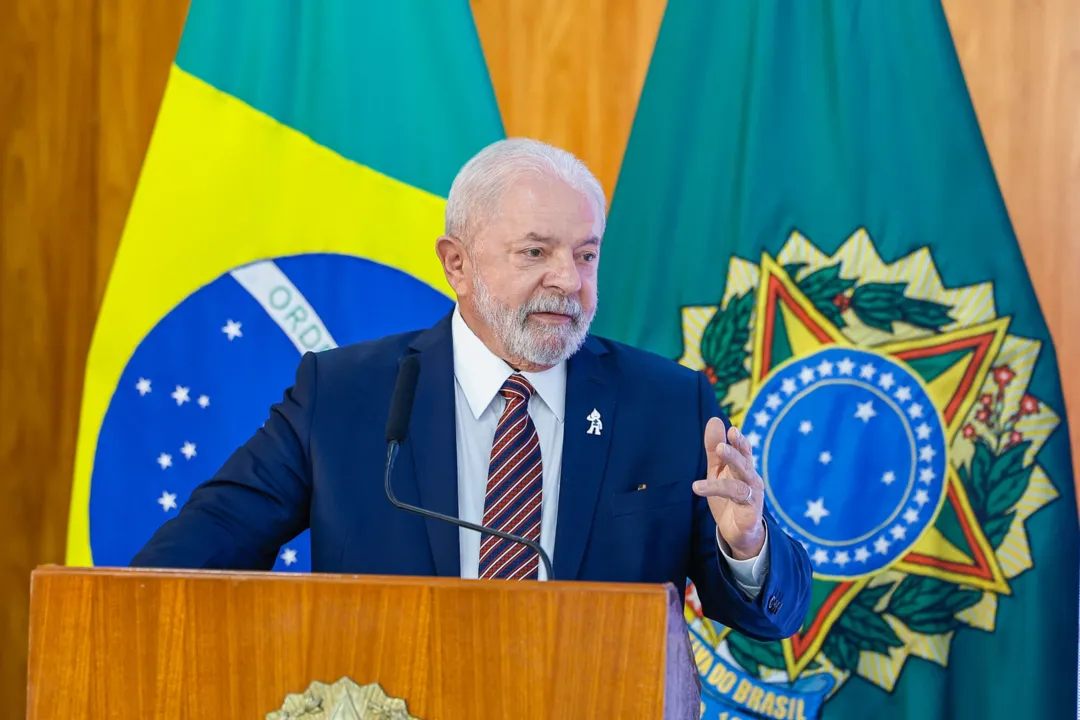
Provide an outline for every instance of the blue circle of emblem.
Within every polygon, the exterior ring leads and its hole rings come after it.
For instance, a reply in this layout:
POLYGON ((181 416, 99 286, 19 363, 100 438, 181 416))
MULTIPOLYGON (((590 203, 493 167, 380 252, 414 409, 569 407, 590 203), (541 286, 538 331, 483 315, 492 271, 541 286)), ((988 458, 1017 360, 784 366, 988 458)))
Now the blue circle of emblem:
POLYGON ((888 357, 857 348, 826 348, 775 368, 753 399, 742 428, 754 451, 756 464, 765 484, 767 503, 783 530, 804 544, 817 576, 847 580, 881 571, 903 556, 933 521, 944 499, 946 450, 942 419, 919 378, 900 362, 888 357))
MULTIPOLYGON (((94 458, 89 508, 91 554, 95 565, 126 565, 162 523, 176 516, 193 489, 211 478, 229 456, 263 424, 270 408, 292 383, 302 353, 431 326, 452 308, 452 299, 402 271, 357 257, 332 254, 304 254, 255 263, 228 272, 193 292, 155 325, 128 360, 104 417, 94 458)), ((273 570, 311 571, 310 531, 305 530, 281 546, 273 570)))

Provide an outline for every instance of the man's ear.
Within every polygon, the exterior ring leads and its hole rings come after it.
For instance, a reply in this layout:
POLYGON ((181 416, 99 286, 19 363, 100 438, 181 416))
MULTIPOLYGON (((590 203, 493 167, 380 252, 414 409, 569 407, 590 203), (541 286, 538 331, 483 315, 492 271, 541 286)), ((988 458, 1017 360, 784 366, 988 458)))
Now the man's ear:
POLYGON ((436 252, 438 256, 448 283, 459 297, 468 293, 469 289, 466 282, 467 266, 469 259, 462 240, 453 236, 443 235, 436 240, 436 252))

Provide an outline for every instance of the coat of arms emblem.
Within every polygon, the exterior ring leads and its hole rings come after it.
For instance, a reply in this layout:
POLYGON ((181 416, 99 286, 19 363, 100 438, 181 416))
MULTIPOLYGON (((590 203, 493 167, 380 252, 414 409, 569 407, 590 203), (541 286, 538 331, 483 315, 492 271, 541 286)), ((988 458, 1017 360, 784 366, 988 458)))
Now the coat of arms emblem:
POLYGON ((1011 317, 998 315, 991 282, 953 288, 944 286, 928 247, 889 263, 882 260, 866 232, 859 230, 829 256, 797 232, 791 235, 779 254, 730 261, 724 295, 717 307, 683 307, 684 365, 706 372, 724 410, 749 439, 767 491, 767 504, 785 531, 805 546, 814 572, 813 601, 802 631, 782 642, 760 643, 703 619, 691 586, 686 611, 704 692, 727 704, 766 717, 815 717, 828 698, 856 675, 890 692, 910 656, 946 666, 955 634, 968 628, 994 632, 999 598, 1012 594, 1011 580, 1033 567, 1025 522, 1059 495, 1035 456, 1059 423, 1058 414, 1027 389, 1041 352, 1041 342, 1010 333, 1011 317))

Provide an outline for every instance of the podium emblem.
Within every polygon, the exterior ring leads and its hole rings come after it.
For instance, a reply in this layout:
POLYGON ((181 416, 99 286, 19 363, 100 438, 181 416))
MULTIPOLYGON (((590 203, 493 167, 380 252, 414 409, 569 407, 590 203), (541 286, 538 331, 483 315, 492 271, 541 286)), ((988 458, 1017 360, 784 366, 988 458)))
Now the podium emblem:
POLYGON ((347 677, 343 677, 331 685, 318 681, 313 681, 305 691, 287 695, 280 709, 269 713, 264 717, 268 720, 420 720, 409 713, 405 699, 389 697, 377 682, 362 686, 347 677))

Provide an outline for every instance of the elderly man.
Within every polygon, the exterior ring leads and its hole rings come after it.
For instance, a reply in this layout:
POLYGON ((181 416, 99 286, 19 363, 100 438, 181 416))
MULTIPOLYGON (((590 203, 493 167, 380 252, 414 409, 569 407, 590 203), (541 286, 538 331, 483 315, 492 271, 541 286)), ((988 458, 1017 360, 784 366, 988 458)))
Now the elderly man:
POLYGON ((539 142, 514 138, 486 147, 462 168, 448 195, 445 232, 435 249, 458 303, 435 327, 303 356, 293 385, 264 424, 148 543, 133 561, 133 566, 269 569, 281 545, 310 526, 313 571, 451 576, 516 580, 547 578, 536 552, 516 543, 396 509, 383 494, 384 426, 401 359, 416 354, 421 368, 410 428, 393 475, 396 494, 402 501, 534 540, 552 557, 556 580, 671 582, 680 589, 693 580, 705 615, 754 638, 777 639, 798 631, 808 606, 812 572, 804 549, 781 531, 763 509, 764 490, 745 437, 724 420, 705 376, 657 356, 588 334, 597 305, 597 272, 604 232, 606 200, 598 181, 573 155, 539 142))

